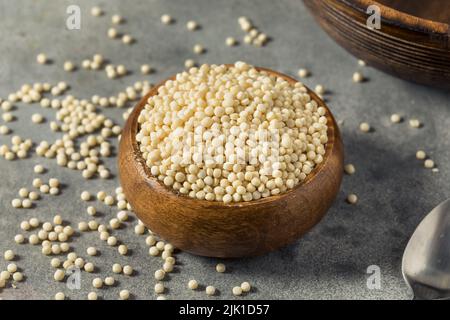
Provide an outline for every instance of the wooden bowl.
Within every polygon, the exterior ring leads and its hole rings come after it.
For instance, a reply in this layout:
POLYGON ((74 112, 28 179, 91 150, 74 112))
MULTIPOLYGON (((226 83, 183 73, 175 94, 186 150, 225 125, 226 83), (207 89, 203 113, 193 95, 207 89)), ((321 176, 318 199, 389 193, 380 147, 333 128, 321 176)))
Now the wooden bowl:
MULTIPOLYGON (((139 129, 137 119, 148 98, 157 93, 157 89, 163 82, 154 88, 139 102, 130 115, 123 130, 119 150, 118 165, 121 184, 128 201, 139 218, 146 226, 178 248, 198 255, 218 257, 238 257, 262 254, 294 241, 320 221, 333 202, 339 190, 343 171, 343 148, 338 128, 331 112, 327 109, 328 125, 328 139, 324 161, 313 170, 302 183, 286 193, 248 202, 225 204, 221 202, 194 199, 169 189, 151 174, 141 154, 135 137, 139 129)), ((282 74, 262 68, 257 68, 284 78, 292 84, 297 81, 282 74)), ((310 90, 311 97, 325 107, 323 102, 310 90)))
POLYGON ((365 61, 369 64, 384 71, 410 81, 434 86, 450 90, 450 1, 441 0, 303 0, 321 26, 335 41, 357 57, 365 61), (381 30, 372 30, 368 28, 366 22, 371 13, 367 13, 367 8, 372 5, 376 5, 380 8, 381 18, 381 30))

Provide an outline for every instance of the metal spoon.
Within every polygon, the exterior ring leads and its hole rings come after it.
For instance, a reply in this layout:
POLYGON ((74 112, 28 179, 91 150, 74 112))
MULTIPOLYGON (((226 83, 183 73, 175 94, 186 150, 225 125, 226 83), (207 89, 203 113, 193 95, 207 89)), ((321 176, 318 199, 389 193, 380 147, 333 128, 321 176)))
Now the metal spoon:
POLYGON ((416 229, 409 241, 403 255, 402 266, 402 271, 404 279, 413 292, 415 299, 450 299, 450 198, 432 210, 422 221, 416 229))

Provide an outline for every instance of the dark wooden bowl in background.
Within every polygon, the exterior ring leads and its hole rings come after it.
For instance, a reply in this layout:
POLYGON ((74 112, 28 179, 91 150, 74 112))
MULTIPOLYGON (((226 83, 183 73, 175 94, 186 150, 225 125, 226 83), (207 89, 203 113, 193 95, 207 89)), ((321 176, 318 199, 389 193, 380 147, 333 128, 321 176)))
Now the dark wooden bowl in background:
POLYGON ((450 90, 450 1, 445 0, 304 0, 304 2, 324 30, 338 43, 358 58, 379 69, 407 80, 450 90), (366 9, 371 5, 377 5, 381 11, 381 30, 367 28, 366 22, 369 16, 366 9))
MULTIPOLYGON (((324 161, 314 169, 307 179, 288 192, 279 195, 252 201, 227 204, 220 202, 193 199, 170 190, 154 177, 145 163, 136 140, 136 134, 139 128, 137 120, 149 97, 156 94, 161 83, 150 91, 137 105, 129 116, 121 136, 118 161, 119 175, 124 192, 134 211, 147 227, 178 248, 198 255, 218 257, 242 257, 262 254, 293 242, 319 222, 325 214, 336 197, 341 183, 343 171, 343 147, 338 127, 331 113, 323 102, 313 92, 308 91, 312 98, 327 109, 328 127, 328 139, 324 161)), ((281 77, 292 83, 297 81, 287 76, 270 70, 259 68, 281 77)))

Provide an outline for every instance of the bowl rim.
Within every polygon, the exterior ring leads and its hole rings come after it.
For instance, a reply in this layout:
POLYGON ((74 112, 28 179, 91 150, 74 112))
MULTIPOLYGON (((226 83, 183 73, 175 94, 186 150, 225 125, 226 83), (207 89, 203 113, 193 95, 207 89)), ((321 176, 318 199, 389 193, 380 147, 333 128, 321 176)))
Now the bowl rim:
POLYGON ((450 31, 450 23, 441 22, 419 17, 399 10, 381 3, 376 0, 336 0, 365 13, 367 9, 370 5, 376 5, 380 7, 382 19, 388 23, 398 25, 399 22, 403 24, 399 27, 405 27, 412 30, 422 32, 447 34, 447 38, 450 31))
MULTIPOLYGON (((330 161, 330 157, 340 138, 339 129, 335 119, 325 102, 313 91, 301 82, 285 74, 267 68, 254 66, 251 66, 259 71, 264 71, 281 78, 291 83, 302 83, 313 101, 314 100, 326 109, 326 116, 329 123, 327 133, 328 141, 325 147, 326 151, 323 157, 323 162, 313 168, 310 174, 302 181, 293 188, 283 193, 256 200, 235 202, 225 204, 221 201, 212 201, 196 199, 180 193, 168 187, 151 174, 149 169, 145 162, 136 139, 136 135, 140 126, 137 121, 141 111, 145 106, 149 97, 153 96, 164 83, 169 80, 173 80, 175 76, 170 77, 153 86, 147 94, 140 99, 133 109, 126 122, 130 127, 130 134, 131 144, 135 157, 134 159, 137 163, 145 176, 143 177, 147 183, 156 183, 158 186, 158 192, 163 192, 169 197, 175 196, 200 207, 219 208, 231 208, 248 207, 262 205, 287 198, 297 190, 312 182, 317 175, 323 171, 326 165, 330 161)), ((233 64, 224 64, 227 66, 233 66, 233 64)))

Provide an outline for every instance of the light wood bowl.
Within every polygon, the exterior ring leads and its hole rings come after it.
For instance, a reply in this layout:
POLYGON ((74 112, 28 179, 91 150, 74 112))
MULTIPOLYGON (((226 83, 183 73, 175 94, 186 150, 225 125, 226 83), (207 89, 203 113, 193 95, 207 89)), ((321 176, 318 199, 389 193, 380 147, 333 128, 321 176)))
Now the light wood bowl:
POLYGON ((335 41, 357 57, 365 61, 370 65, 401 78, 411 81, 450 90, 450 2, 445 0, 304 0, 304 2, 321 26, 335 41), (366 27, 366 22, 369 16, 366 9, 371 5, 376 5, 381 9, 381 30, 372 30, 366 27))
MULTIPOLYGON (((237 257, 259 255, 291 243, 318 223, 332 204, 339 190, 343 172, 343 148, 337 124, 327 107, 328 129, 328 139, 324 161, 313 170, 302 183, 286 193, 248 202, 225 204, 221 202, 193 199, 169 189, 154 177, 150 173, 141 154, 135 137, 139 129, 137 118, 149 97, 155 94, 162 83, 151 90, 137 105, 131 113, 124 128, 120 142, 118 162, 120 181, 128 201, 139 218, 146 226, 181 250, 204 256, 223 257, 237 257)), ((279 76, 292 83, 297 80, 267 69, 257 68, 279 76)), ((309 91, 311 97, 325 107, 325 105, 313 92, 309 91)))

